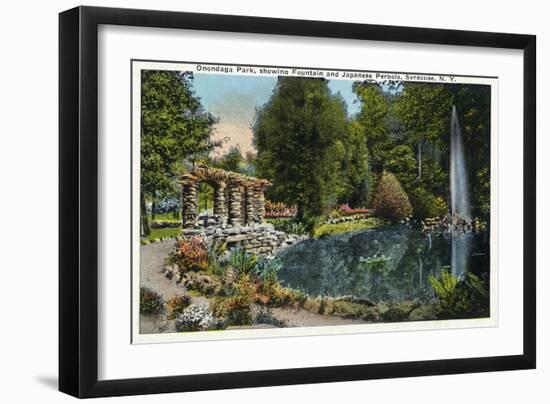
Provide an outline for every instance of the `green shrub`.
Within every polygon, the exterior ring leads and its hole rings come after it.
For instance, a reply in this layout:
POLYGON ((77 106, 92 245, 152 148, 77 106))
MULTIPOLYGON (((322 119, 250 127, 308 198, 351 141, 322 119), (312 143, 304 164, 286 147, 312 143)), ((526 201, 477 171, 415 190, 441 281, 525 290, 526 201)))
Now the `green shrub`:
POLYGON ((277 274, 282 268, 282 263, 279 257, 274 257, 270 258, 264 257, 257 260, 253 273, 264 282, 273 282, 277 281, 277 274))
POLYGON ((210 302, 210 308, 215 317, 225 319, 227 324, 236 325, 248 325, 252 323, 251 308, 251 300, 246 294, 238 294, 238 295, 222 298, 216 298, 210 302))
POLYGON ((148 315, 151 314, 159 314, 164 312, 164 302, 162 296, 156 292, 149 288, 145 287, 140 287, 140 313, 148 315))
POLYGON ((275 229, 276 230, 291 234, 307 234, 307 229, 304 224, 291 219, 269 219, 268 222, 273 224, 275 229))
POLYGON ((429 281, 433 288, 438 301, 436 308, 436 314, 438 319, 448 319, 471 318, 485 317, 489 315, 489 297, 488 286, 482 279, 471 273, 466 273, 462 279, 460 279, 449 272, 444 270, 442 272, 439 280, 432 276, 429 277, 429 281))
POLYGON ((313 233, 313 237, 318 237, 337 234, 364 230, 376 227, 382 225, 383 223, 380 219, 373 217, 371 218, 348 222, 332 224, 324 224, 316 228, 313 233))
POLYGON ((425 218, 440 217, 446 215, 448 211, 448 206, 444 199, 429 192, 422 188, 415 188, 410 194, 410 201, 413 208, 414 215, 419 218, 425 218))
POLYGON ((209 264, 209 268, 211 272, 215 275, 219 277, 223 277, 225 273, 226 266, 224 260, 225 255, 227 247, 227 243, 219 239, 215 239, 209 246, 208 250, 209 264))
POLYGON ((238 276, 246 275, 250 273, 255 266, 257 260, 257 256, 253 254, 246 251, 240 247, 235 247, 230 250, 229 263, 237 272, 238 276))
POLYGON ((384 171, 382 174, 375 192, 372 206, 375 210, 376 217, 377 216, 390 221, 398 221, 404 219, 412 214, 412 208, 408 197, 397 178, 391 173, 384 171))

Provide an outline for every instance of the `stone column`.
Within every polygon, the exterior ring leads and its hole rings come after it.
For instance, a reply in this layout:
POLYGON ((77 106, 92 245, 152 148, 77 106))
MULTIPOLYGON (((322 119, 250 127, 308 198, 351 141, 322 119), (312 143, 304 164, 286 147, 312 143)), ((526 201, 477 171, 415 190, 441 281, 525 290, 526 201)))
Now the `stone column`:
POLYGON ((225 195, 226 183, 221 181, 215 184, 214 189, 214 205, 213 209, 214 215, 220 215, 223 223, 227 223, 227 212, 225 199, 225 195))
POLYGON ((238 182, 231 182, 229 185, 229 221, 230 225, 234 226, 242 224, 242 216, 241 211, 242 199, 240 185, 238 182))
POLYGON ((257 214, 257 208, 256 195, 255 190, 252 184, 246 185, 246 211, 245 209, 246 215, 246 221, 247 225, 250 225, 257 221, 256 212, 257 214))
POLYGON ((264 188, 261 184, 255 187, 256 213, 255 218, 256 222, 261 223, 263 223, 265 218, 265 203, 264 188))
POLYGON ((198 216, 197 191, 197 186, 196 182, 192 181, 186 181, 182 183, 182 214, 183 228, 192 228, 196 221, 198 216))

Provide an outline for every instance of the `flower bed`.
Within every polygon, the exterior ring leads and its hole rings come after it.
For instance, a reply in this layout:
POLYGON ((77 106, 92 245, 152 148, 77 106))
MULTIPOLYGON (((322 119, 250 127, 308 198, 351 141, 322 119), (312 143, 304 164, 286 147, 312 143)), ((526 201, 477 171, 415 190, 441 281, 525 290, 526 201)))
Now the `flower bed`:
POLYGON ((362 215, 362 217, 367 217, 371 215, 372 215, 372 213, 371 209, 363 208, 352 208, 347 204, 341 204, 338 209, 338 213, 343 216, 347 216, 362 215))
POLYGON ((272 202, 268 200, 265 205, 265 218, 288 218, 296 216, 296 207, 287 207, 284 203, 280 202, 272 202))

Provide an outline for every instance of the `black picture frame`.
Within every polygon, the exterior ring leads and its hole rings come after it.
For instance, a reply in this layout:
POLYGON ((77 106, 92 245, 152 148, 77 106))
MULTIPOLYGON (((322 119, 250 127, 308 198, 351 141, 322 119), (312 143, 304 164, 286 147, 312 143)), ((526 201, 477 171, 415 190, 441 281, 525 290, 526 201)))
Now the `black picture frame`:
POLYGON ((495 371, 536 368, 536 75, 536 36, 526 35, 313 21, 158 11, 86 7, 78 7, 59 14, 59 212, 59 302, 59 390, 80 398, 283 385, 495 371), (523 179, 524 183, 523 194, 523 353, 519 355, 473 358, 290 369, 98 381, 98 99, 98 28, 100 24, 164 28, 186 29, 380 41, 518 49, 523 51, 524 68, 523 85, 523 179))

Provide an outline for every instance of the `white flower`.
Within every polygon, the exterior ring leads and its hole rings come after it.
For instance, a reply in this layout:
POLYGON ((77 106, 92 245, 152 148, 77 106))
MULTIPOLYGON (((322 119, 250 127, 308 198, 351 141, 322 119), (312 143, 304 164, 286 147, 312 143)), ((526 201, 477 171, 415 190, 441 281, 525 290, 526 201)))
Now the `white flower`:
POLYGON ((176 329, 179 331, 195 331, 208 330, 214 323, 214 319, 212 314, 208 308, 195 304, 193 304, 188 307, 180 314, 176 320, 176 329))

